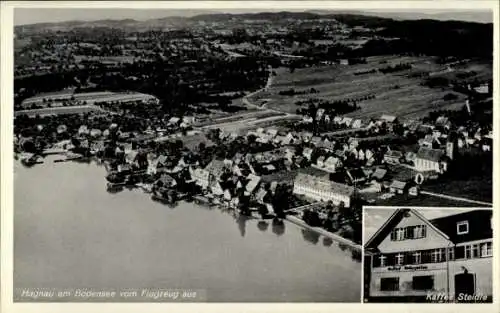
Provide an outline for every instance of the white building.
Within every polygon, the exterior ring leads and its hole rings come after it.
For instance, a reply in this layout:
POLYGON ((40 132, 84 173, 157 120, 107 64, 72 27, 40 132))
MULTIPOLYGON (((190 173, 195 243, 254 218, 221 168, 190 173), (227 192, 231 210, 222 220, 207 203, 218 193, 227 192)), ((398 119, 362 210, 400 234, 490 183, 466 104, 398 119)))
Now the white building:
POLYGON ((346 208, 350 206, 352 196, 354 192, 354 188, 350 186, 338 183, 322 178, 307 174, 299 173, 294 181, 293 193, 299 195, 303 195, 318 201, 331 201, 335 204, 345 203, 346 208))
POLYGON ((434 149, 423 147, 421 147, 417 153, 415 160, 415 169, 418 171, 434 171, 440 173, 446 172, 447 165, 445 161, 441 158, 444 156, 444 152, 442 150, 434 149))
POLYGON ((425 303, 442 301, 459 302, 463 301, 464 295, 473 298, 478 302, 490 302, 493 293, 492 282, 492 258, 493 254, 492 210, 484 209, 469 210, 435 219, 428 219, 419 211, 412 209, 397 209, 387 220, 369 239, 365 245, 365 289, 365 299, 396 302, 419 301, 420 298, 425 303))

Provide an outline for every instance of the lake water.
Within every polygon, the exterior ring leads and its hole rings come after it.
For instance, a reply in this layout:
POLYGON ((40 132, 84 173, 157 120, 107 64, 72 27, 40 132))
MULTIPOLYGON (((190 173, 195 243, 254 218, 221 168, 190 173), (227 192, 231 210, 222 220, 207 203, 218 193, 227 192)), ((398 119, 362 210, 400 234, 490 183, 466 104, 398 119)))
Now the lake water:
POLYGON ((16 161, 14 174, 15 186, 14 211, 14 288, 180 288, 205 290, 208 302, 296 302, 359 302, 361 289, 361 264, 353 260, 349 250, 341 249, 338 244, 289 222, 282 227, 266 222, 236 218, 227 212, 190 203, 181 203, 173 208, 150 200, 150 196, 138 190, 127 190, 113 194, 105 190, 105 169, 95 164, 55 163, 48 157, 43 164, 27 169, 16 161))

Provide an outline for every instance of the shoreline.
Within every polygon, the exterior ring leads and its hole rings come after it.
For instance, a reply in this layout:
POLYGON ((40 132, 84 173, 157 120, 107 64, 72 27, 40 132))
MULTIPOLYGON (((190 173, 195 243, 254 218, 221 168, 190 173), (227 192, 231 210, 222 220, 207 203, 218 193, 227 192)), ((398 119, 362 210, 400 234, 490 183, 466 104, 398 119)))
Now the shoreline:
POLYGON ((326 237, 328 237, 337 242, 347 245, 351 248, 360 251, 362 251, 362 246, 359 244, 357 244, 352 241, 340 236, 318 227, 314 227, 307 224, 299 218, 295 216, 288 215, 284 218, 290 222, 301 227, 315 232, 326 237))
MULTIPOLYGON (((326 230, 319 227, 314 227, 307 224, 299 218, 295 216, 291 215, 286 215, 283 219, 296 225, 302 228, 307 229, 329 238, 340 243, 347 245, 351 248, 360 251, 362 250, 362 246, 358 244, 339 235, 330 232, 326 230)), ((222 209, 224 205, 218 204, 212 204, 206 196, 202 195, 194 195, 194 203, 198 205, 204 206, 205 205, 217 207, 218 209, 222 209)), ((145 191, 139 186, 134 186, 138 189, 145 191)), ((259 219, 254 216, 250 216, 250 218, 259 219)), ((70 161, 75 161, 73 160, 67 160, 70 161)))
MULTIPOLYGON (((339 243, 347 245, 351 248, 361 252, 362 250, 362 246, 354 242, 339 235, 330 232, 322 228, 318 227, 314 227, 307 224, 299 218, 293 215, 286 215, 283 219, 300 227, 312 231, 321 235, 329 238, 339 243)), ((210 205, 210 203, 206 197, 198 195, 194 197, 196 199, 195 203, 199 205, 210 205), (200 201, 203 197, 204 200, 200 201)), ((224 207, 220 203, 212 206, 214 206, 220 209, 224 207)), ((259 218, 252 216, 248 217, 254 219, 259 219, 259 218)))

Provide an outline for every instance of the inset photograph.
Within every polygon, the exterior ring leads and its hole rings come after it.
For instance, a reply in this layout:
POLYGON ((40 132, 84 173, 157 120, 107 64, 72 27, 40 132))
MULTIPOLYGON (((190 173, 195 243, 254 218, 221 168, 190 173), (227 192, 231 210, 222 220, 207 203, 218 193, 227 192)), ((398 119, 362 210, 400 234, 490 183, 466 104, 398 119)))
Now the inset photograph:
POLYGON ((492 303, 492 246, 493 244, 492 209, 464 208, 427 208, 365 207, 364 212, 363 240, 364 256, 364 302, 412 302, 435 303, 492 303))

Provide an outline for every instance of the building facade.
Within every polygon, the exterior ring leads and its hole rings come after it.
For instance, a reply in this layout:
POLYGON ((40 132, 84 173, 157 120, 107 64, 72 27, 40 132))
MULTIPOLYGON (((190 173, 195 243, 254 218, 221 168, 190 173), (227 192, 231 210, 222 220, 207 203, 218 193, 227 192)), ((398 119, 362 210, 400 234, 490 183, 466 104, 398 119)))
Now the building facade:
POLYGON ((303 195, 318 201, 331 201, 337 205, 343 202, 347 208, 350 206, 352 196, 354 192, 354 188, 350 186, 330 181, 326 178, 299 173, 294 181, 293 193, 299 195, 303 195))
POLYGON ((368 294, 368 301, 406 301, 410 300, 428 302, 489 302, 492 298, 492 245, 491 210, 474 210, 429 221, 414 209, 398 209, 370 239, 364 246, 369 264, 364 269, 371 272, 364 277, 369 277, 369 282, 365 282, 365 298, 368 294))
POLYGON ((423 147, 421 147, 417 153, 415 160, 415 169, 418 171, 431 171, 439 173, 446 171, 447 165, 442 158, 444 156, 444 152, 441 150, 423 147))

